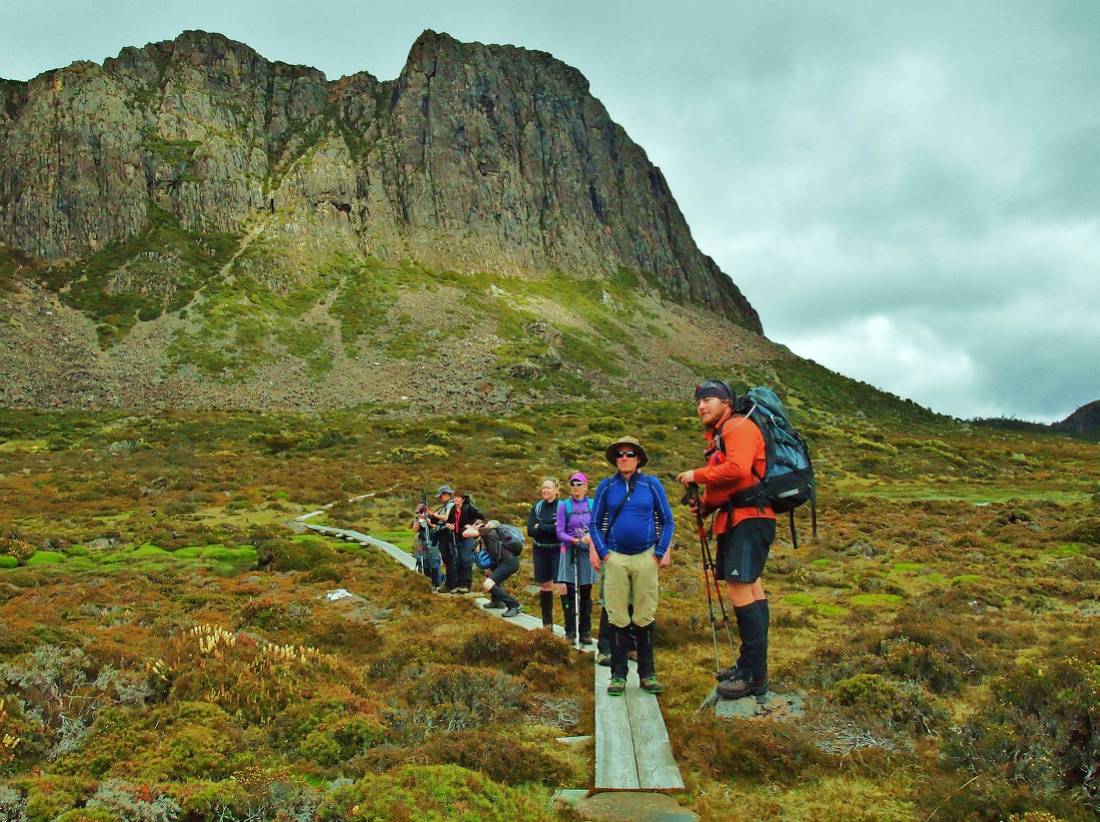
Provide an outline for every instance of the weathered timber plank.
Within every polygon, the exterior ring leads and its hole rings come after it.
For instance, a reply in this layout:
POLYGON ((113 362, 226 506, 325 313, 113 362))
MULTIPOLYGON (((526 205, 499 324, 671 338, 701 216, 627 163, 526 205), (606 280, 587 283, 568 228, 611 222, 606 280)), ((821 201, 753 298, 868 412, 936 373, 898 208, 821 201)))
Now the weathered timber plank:
POLYGON ((607 789, 636 790, 641 787, 638 772, 626 698, 608 696, 607 689, 610 679, 610 668, 594 664, 595 674, 595 789, 607 789))
POLYGON ((628 685, 625 697, 628 709, 640 787, 644 789, 669 790, 684 790, 683 780, 671 750, 669 739, 657 697, 639 688, 636 672, 628 676, 628 685))

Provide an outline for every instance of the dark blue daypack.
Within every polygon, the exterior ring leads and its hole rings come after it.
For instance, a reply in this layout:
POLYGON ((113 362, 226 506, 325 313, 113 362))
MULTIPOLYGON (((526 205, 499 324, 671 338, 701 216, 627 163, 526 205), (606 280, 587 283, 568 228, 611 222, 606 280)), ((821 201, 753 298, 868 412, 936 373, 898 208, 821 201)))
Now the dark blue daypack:
MULTIPOLYGON (((738 399, 734 412, 751 420, 760 430, 764 440, 766 456, 766 471, 755 486, 733 495, 729 502, 729 507, 771 507, 775 513, 789 513, 793 547, 798 548, 797 536, 794 523, 794 510, 807 502, 811 505, 812 530, 813 538, 817 538, 816 492, 813 468, 807 444, 790 422, 785 406, 773 390, 766 387, 755 387, 738 399)), ((716 445, 725 453, 724 447, 719 436, 716 445)))

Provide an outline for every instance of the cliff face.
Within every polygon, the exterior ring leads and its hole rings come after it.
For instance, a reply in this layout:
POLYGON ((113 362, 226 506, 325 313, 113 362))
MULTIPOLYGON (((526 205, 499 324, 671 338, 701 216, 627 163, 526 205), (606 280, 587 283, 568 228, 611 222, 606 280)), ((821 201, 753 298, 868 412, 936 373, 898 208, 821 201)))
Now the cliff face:
POLYGON ((1100 434, 1100 399, 1082 406, 1077 409, 1064 420, 1050 426, 1055 430, 1088 437, 1094 437, 1100 434))
POLYGON ((382 82, 365 73, 329 82, 318 70, 266 60, 248 47, 214 34, 187 31, 174 41, 127 49, 103 64, 77 63, 21 83, 0 80, 0 243, 35 260, 52 261, 77 259, 143 231, 155 212, 167 212, 191 231, 242 233, 258 213, 284 215, 288 231, 309 231, 318 221, 349 235, 363 252, 384 259, 413 258, 439 268, 525 275, 551 271, 607 274, 623 268, 642 273, 666 294, 712 309, 759 333, 759 317, 732 282, 697 247, 660 171, 612 119, 579 72, 542 52, 461 42, 430 31, 418 38, 398 79, 382 82))

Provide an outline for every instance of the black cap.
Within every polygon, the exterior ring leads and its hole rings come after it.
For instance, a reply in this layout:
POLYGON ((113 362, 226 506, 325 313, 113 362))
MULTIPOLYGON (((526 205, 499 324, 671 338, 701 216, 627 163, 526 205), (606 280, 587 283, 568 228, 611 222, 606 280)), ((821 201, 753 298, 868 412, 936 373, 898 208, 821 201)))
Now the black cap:
POLYGON ((732 388, 724 381, 715 379, 707 379, 695 387, 694 398, 697 401, 704 398, 714 397, 729 401, 732 405, 736 400, 736 395, 732 388))

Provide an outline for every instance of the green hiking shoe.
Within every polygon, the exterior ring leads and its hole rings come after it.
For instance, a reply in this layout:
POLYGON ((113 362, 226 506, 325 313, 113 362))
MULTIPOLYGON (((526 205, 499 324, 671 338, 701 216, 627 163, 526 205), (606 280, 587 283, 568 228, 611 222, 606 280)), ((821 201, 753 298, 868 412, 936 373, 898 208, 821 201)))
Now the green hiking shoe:
POLYGON ((640 687, 647 692, 653 694, 658 694, 664 691, 664 687, 658 680, 655 675, 651 675, 642 679, 640 683, 640 687))
POLYGON ((612 677, 607 688, 607 693, 611 696, 620 696, 624 695, 626 688, 626 679, 621 677, 612 677))

